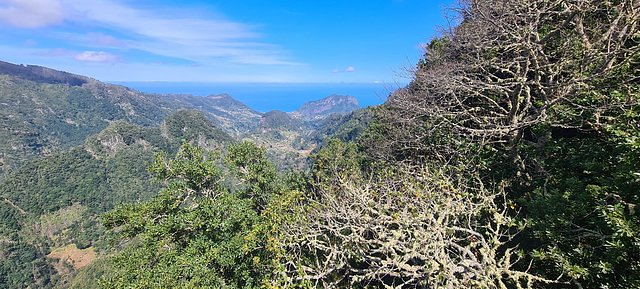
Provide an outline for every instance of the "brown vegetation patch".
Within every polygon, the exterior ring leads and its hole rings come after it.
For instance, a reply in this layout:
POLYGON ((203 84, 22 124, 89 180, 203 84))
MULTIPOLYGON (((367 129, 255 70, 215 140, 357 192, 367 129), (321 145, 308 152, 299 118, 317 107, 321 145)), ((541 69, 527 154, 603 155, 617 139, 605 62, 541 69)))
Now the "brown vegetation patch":
POLYGON ((52 251, 49 255, 47 255, 48 258, 59 259, 58 264, 54 267, 61 273, 65 271, 63 263, 69 264, 76 270, 81 268, 89 264, 96 259, 96 254, 93 249, 93 247, 89 247, 85 249, 78 249, 74 243, 65 247, 54 249, 52 251))

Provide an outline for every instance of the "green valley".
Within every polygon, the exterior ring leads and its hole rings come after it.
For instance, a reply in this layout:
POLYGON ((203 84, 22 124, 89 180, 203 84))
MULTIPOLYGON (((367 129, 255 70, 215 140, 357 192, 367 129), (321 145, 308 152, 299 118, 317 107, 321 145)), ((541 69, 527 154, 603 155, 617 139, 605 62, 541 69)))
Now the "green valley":
MULTIPOLYGON (((308 169, 308 151, 301 151, 300 146, 316 148, 325 138, 304 141, 301 136, 312 133, 322 120, 322 116, 313 123, 292 117, 283 112, 260 113, 224 94, 207 96, 146 94, 120 86, 101 83, 93 79, 40 67, 0 63, 2 130, 1 147, 0 210, 0 253, 2 259, 0 284, 9 288, 38 287, 46 288, 76 286, 78 276, 95 275, 94 270, 104 270, 105 259, 115 247, 108 240, 110 235, 101 224, 99 216, 121 204, 148 201, 167 184, 155 181, 147 169, 152 163, 156 154, 175 155, 184 142, 212 151, 227 151, 227 146, 244 137, 269 149, 269 157, 279 163, 278 168, 282 171, 295 167, 308 169)), ((239 186, 234 178, 228 178, 224 183, 232 187, 239 186)), ((96 279, 90 284, 97 286, 96 279)))
MULTIPOLYGON (((456 3, 445 12, 455 24, 425 44, 423 57, 410 69, 411 83, 391 93, 383 105, 361 108, 353 97, 334 95, 307 103, 295 111, 257 112, 225 94, 205 96, 145 93, 42 67, 0 63, 0 288, 478 288, 501 289, 540 288, 640 288, 640 48, 640 6, 636 0, 594 1, 493 1, 479 0, 456 3)), ((357 71, 350 65, 344 75, 357 71)))

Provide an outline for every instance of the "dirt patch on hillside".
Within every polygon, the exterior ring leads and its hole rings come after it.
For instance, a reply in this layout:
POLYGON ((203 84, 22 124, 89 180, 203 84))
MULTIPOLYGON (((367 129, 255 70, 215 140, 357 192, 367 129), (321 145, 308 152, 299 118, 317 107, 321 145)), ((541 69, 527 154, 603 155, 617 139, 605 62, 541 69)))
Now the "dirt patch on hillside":
POLYGON ((58 271, 62 274, 67 273, 68 269, 64 267, 64 263, 72 266, 76 270, 85 266, 92 262, 96 258, 96 254, 93 249, 93 246, 82 250, 78 249, 74 243, 65 247, 58 248, 53 250, 47 257, 61 260, 55 266, 58 271))

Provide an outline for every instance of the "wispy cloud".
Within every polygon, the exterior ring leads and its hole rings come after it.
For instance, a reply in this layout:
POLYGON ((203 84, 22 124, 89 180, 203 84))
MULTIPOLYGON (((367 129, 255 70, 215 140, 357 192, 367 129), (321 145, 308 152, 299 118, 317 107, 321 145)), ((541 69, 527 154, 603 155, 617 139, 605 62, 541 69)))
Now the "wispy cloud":
POLYGON ((127 47, 127 43, 112 36, 103 34, 104 33, 88 33, 87 36, 90 40, 90 44, 96 45, 99 46, 108 46, 122 48, 127 47))
POLYGON ((240 39, 258 36, 251 31, 251 26, 222 19, 196 17, 197 11, 167 11, 160 8, 137 9, 118 1, 110 0, 66 0, 66 2, 75 13, 77 17, 83 17, 87 20, 95 21, 155 39, 179 43, 189 43, 193 41, 202 41, 240 39))
POLYGON ((115 63, 119 63, 123 62, 119 56, 105 52, 101 51, 87 51, 81 52, 73 50, 69 50, 61 48, 58 48, 53 50, 35 53, 35 55, 39 56, 50 57, 71 57, 77 61, 86 62, 94 62, 115 63))
POLYGON ((66 14, 64 9, 59 0, 0 0, 0 21, 7 25, 22 28, 37 28, 61 23, 64 19, 66 14))
MULTIPOLYGON (((349 66, 349 67, 341 71, 342 72, 354 72, 355 70, 355 68, 351 66, 349 66)), ((335 73, 341 72, 337 69, 334 69, 330 72, 335 73)))
POLYGON ((86 51, 76 55, 74 58, 79 61, 88 62, 99 62, 114 63, 121 62, 120 58, 117 56, 106 52, 100 51, 86 51))
POLYGON ((29 28, 37 28, 64 23, 69 27, 81 27, 78 31, 90 29, 108 32, 75 32, 71 30, 51 36, 68 42, 81 50, 100 50, 100 47, 123 49, 133 49, 167 57, 205 64, 210 63, 228 63, 256 65, 282 65, 289 66, 302 64, 287 59, 287 52, 279 46, 262 42, 264 35, 256 31, 261 27, 230 20, 216 11, 191 8, 164 7, 160 5, 141 6, 139 1, 116 0, 0 0, 0 22, 14 27, 29 28), (126 40, 120 39, 115 35, 126 36, 126 40))
POLYGON ((78 52, 77 51, 69 50, 61 48, 57 48, 49 51, 39 52, 35 53, 35 55, 40 56, 54 57, 63 56, 74 56, 78 54, 78 52))
POLYGON ((189 10, 180 11, 164 9, 160 7, 153 7, 137 8, 115 0, 65 0, 75 20, 81 22, 106 28, 125 35, 130 35, 133 40, 126 43, 107 35, 95 34, 91 43, 112 46, 122 45, 160 55, 185 59, 196 62, 206 63, 208 58, 223 58, 230 62, 242 64, 293 65, 301 64, 284 59, 286 54, 279 46, 254 41, 263 37, 260 33, 255 32, 258 26, 235 22, 213 12, 203 16, 201 11, 189 10))

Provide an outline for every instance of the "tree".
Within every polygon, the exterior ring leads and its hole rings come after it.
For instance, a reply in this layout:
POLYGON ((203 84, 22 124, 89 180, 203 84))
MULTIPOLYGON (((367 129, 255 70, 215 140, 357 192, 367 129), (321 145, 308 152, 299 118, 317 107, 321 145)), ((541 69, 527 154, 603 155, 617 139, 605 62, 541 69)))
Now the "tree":
POLYGON ((258 213, 262 211, 270 200, 271 196, 278 192, 279 179, 274 165, 268 161, 264 150, 249 142, 242 143, 229 146, 229 154, 225 157, 230 166, 231 170, 241 181, 241 193, 243 198, 251 198, 255 204, 255 208, 258 213))
POLYGON ((370 156, 377 160, 398 161, 415 164, 426 161, 460 169, 468 174, 478 173, 485 187, 494 187, 504 181, 507 201, 521 210, 519 216, 528 225, 515 241, 533 262, 529 272, 551 279, 562 276, 560 281, 573 283, 577 287, 625 288, 639 283, 640 222, 634 209, 638 201, 638 170, 630 165, 640 158, 637 146, 640 133, 638 111, 640 107, 640 34, 639 23, 640 3, 632 0, 608 1, 498 1, 473 0, 461 2, 449 11, 457 25, 426 46, 425 58, 413 72, 414 79, 408 87, 395 93, 385 105, 377 111, 377 118, 364 142, 370 156))
MULTIPOLYGON (((384 124, 392 127, 381 147, 391 146, 392 155, 413 153, 439 155, 433 151, 447 151, 433 145, 441 133, 470 140, 479 144, 498 143, 513 148, 523 139, 543 141, 546 135, 533 135, 537 126, 543 123, 557 130, 591 131, 604 129, 618 109, 628 108, 638 101, 632 96, 637 91, 639 46, 638 24, 640 9, 637 1, 629 0, 608 1, 517 1, 513 0, 496 2, 481 0, 462 1, 450 10, 453 22, 460 24, 447 30, 441 38, 434 39, 426 48, 425 57, 412 72, 414 79, 407 89, 398 90, 387 103, 390 108, 384 111, 384 124)), ((390 150, 378 150, 379 157, 387 154, 390 150)))
POLYGON ((354 143, 344 144, 334 140, 316 156, 313 171, 316 190, 294 200, 292 207, 304 208, 291 221, 281 225, 282 236, 280 243, 286 253, 280 260, 287 278, 281 280, 280 286, 300 285, 310 287, 442 288, 463 288, 467 287, 492 288, 524 287, 536 283, 557 283, 526 272, 524 257, 513 242, 522 228, 508 212, 514 210, 506 204, 502 188, 485 188, 478 175, 463 175, 453 168, 429 164, 411 167, 398 164, 386 164, 382 166, 371 164, 359 153, 354 143))
POLYGON ((271 272, 264 264, 269 260, 264 248, 265 238, 260 232, 260 211, 254 209, 265 201, 253 196, 263 196, 266 200, 271 192, 264 189, 263 178, 254 177, 255 172, 273 178, 273 166, 266 162, 263 151, 247 143, 232 146, 227 158, 233 161, 240 178, 247 178, 247 186, 237 191, 231 191, 222 185, 223 171, 215 164, 221 157, 216 153, 207 153, 201 148, 184 143, 177 157, 170 159, 165 155, 157 155, 155 162, 148 170, 155 172, 158 180, 168 182, 168 186, 150 201, 137 204, 123 205, 101 217, 106 228, 116 230, 124 243, 124 249, 112 258, 114 273, 102 279, 102 286, 109 288, 135 287, 150 288, 199 287, 257 287, 271 272), (260 192, 248 193, 255 188, 260 188, 260 192))

